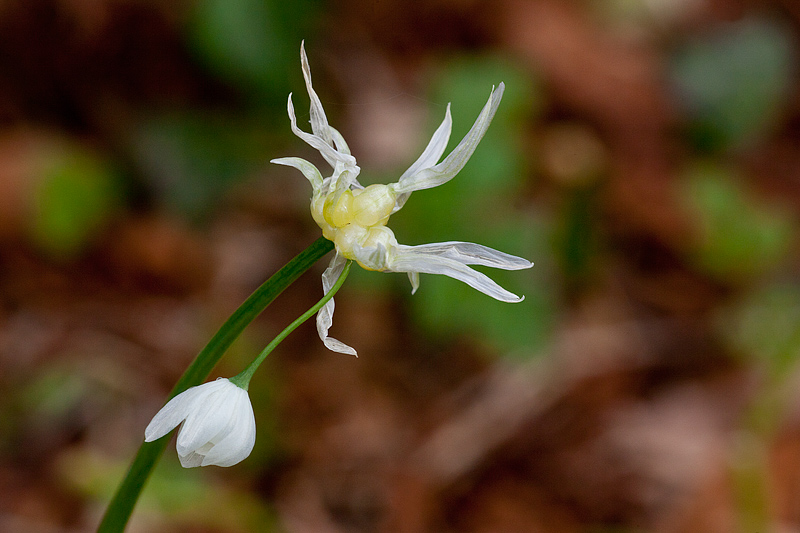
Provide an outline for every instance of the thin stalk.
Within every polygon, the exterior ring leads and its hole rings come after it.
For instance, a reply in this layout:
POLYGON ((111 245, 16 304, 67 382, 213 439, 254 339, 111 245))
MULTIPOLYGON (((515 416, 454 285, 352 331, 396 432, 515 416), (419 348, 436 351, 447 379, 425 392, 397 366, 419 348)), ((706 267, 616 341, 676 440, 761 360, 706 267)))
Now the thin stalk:
POLYGON ((239 374, 231 378, 230 381, 243 389, 247 390, 251 379, 256 370, 269 354, 293 331, 300 325, 320 310, 337 292, 344 282, 349 272, 352 262, 348 261, 339 277, 333 287, 313 306, 302 315, 296 319, 272 340, 246 369, 239 374))

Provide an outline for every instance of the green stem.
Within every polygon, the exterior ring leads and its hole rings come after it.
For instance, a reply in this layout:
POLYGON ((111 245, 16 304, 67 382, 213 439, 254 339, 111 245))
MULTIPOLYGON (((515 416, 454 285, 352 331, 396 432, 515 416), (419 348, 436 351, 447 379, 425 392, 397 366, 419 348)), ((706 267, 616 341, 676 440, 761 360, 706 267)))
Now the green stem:
POLYGON ((269 354, 293 331, 301 324, 307 320, 321 309, 337 292, 344 282, 349 272, 352 262, 348 261, 339 277, 333 287, 313 306, 302 315, 296 319, 272 340, 246 369, 239 374, 231 378, 230 381, 243 389, 247 390, 251 379, 256 370, 269 354))
MULTIPOLYGON (((245 301, 227 320, 193 361, 178 381, 170 394, 170 398, 192 387, 202 383, 225 352, 246 327, 287 287, 321 258, 333 249, 333 243, 321 237, 294 258, 251 294, 245 301)), ((152 470, 169 442, 169 435, 155 441, 142 444, 127 473, 113 497, 98 528, 98 533, 120 533, 124 530, 140 494, 152 470)))

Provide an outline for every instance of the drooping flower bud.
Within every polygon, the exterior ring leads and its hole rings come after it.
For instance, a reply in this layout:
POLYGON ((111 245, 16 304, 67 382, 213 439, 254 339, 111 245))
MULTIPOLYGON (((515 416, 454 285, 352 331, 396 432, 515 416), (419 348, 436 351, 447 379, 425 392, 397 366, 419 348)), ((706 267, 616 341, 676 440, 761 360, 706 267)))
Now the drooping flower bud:
POLYGON ((246 458, 252 451, 256 436, 254 412, 247 392, 224 377, 189 389, 171 399, 154 417, 145 430, 145 442, 151 442, 166 435, 174 428, 183 423, 179 431, 176 446, 181 464, 185 468, 213 465, 226 467, 234 465, 246 458))

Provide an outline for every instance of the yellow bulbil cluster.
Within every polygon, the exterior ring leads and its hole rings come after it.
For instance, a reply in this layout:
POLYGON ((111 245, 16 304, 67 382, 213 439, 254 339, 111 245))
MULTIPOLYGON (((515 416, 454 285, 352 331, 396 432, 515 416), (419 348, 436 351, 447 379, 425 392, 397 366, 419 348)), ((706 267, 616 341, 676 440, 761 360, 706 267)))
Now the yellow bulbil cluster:
MULTIPOLYGON (((353 251, 353 246, 370 247, 382 243, 386 247, 395 240, 392 231, 385 226, 396 204, 396 194, 388 185, 374 184, 362 189, 351 190, 347 189, 338 194, 334 192, 315 198, 311 205, 312 216, 322 230, 325 237, 334 242, 338 251, 348 259, 357 260, 353 251)), ((368 269, 373 269, 363 264, 359 260, 359 265, 368 269)))

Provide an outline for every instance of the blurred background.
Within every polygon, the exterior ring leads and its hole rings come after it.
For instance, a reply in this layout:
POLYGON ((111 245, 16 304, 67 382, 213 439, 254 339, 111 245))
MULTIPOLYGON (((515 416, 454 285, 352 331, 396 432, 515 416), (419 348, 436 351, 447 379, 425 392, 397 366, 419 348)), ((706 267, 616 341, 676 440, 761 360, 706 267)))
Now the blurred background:
MULTIPOLYGON (((310 188, 299 172, 267 163, 272 157, 303 156, 327 170, 317 153, 291 134, 285 108, 289 91, 307 130, 308 104, 299 63, 299 44, 304 38, 316 85, 332 125, 342 131, 362 169, 363 183, 393 181, 417 158, 452 101, 454 146, 473 122, 493 86, 504 80, 507 91, 493 124, 466 168, 446 186, 416 193, 390 223, 404 244, 459 240, 481 243, 535 261, 533 270, 487 273, 526 301, 503 305, 449 278, 424 275, 413 298, 405 275, 354 271, 338 298, 332 335, 359 349, 358 360, 324 350, 311 322, 289 338, 263 365, 250 387, 259 432, 254 453, 237 467, 183 470, 171 445, 146 488, 129 527, 130 532, 788 532, 800 530, 800 89, 800 5, 794 0, 428 0, 413 3, 385 0, 6 0, 0 3, 0 532, 92 532, 142 439, 145 426, 198 350, 255 287, 320 235, 307 210, 310 188)), ((237 374, 275 334, 320 297, 325 259, 282 295, 239 339, 211 376, 237 374)))

